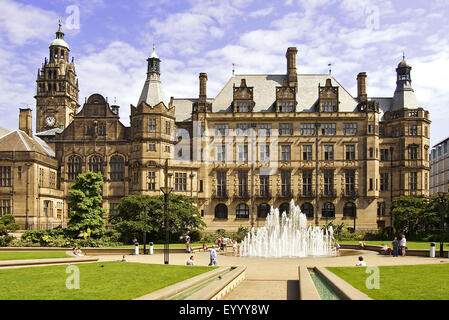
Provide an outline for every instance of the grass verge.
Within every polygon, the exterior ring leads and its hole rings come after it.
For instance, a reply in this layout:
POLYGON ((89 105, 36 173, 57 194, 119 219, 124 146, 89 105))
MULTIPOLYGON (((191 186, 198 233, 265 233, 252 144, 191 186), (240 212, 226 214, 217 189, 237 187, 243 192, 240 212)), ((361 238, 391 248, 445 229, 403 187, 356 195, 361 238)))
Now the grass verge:
POLYGON ((26 251, 0 251, 0 261, 11 260, 20 260, 41 259, 45 259, 64 258, 68 258, 72 257, 63 252, 45 251, 32 251, 34 252, 26 251))
POLYGON ((105 262, 74 265, 79 269, 80 289, 68 290, 65 282, 73 283, 70 278, 75 273, 66 273, 68 266, 55 266, 0 270, 0 300, 130 300, 214 269, 210 267, 197 267, 156 265, 137 263, 105 262))
POLYGON ((436 265, 391 266, 383 266, 379 267, 379 289, 368 289, 369 286, 373 284, 372 280, 373 272, 367 273, 367 267, 327 267, 327 269, 335 274, 372 298, 376 300, 449 300, 449 276, 449 264, 440 264, 436 265))

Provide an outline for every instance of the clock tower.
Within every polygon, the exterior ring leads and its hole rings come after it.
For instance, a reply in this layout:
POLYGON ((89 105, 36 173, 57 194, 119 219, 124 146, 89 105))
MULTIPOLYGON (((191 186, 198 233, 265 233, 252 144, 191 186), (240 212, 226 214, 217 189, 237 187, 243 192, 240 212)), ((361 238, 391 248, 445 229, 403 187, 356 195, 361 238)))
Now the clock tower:
POLYGON ((56 128, 64 129, 70 124, 79 107, 78 100, 79 87, 75 71, 74 60, 69 61, 69 46, 64 39, 64 34, 62 30, 61 20, 59 20, 59 27, 56 33, 56 39, 51 42, 49 49, 49 61, 46 57, 42 67, 38 71, 37 79, 36 110, 36 131, 37 133, 56 128))

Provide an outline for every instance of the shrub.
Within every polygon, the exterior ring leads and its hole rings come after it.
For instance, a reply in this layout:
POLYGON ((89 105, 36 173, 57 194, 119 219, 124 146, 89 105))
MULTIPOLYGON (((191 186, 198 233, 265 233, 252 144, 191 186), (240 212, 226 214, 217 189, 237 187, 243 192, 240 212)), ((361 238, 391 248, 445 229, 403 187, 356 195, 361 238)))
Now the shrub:
POLYGON ((6 236, 8 233, 9 232, 18 230, 20 227, 19 225, 15 223, 15 218, 11 215, 6 215, 2 217, 0 217, 0 236, 6 236))
MULTIPOLYGON (((57 240, 58 247, 64 241, 70 241, 70 239, 67 239, 64 229, 58 227, 54 229, 50 230, 29 230, 25 232, 22 236, 22 241, 29 242, 34 244, 38 244, 44 247, 49 247, 54 246, 54 242, 57 240)), ((66 245, 70 247, 70 244, 66 245)))
POLYGON ((93 247, 100 247, 103 245, 103 241, 100 239, 95 239, 90 238, 86 239, 78 239, 73 241, 73 247, 82 247, 86 248, 93 247))
POLYGON ((121 237, 122 236, 120 232, 116 230, 107 230, 101 239, 104 242, 119 242, 121 237))
POLYGON ((197 242, 201 240, 202 238, 202 232, 199 230, 194 230, 190 232, 189 235, 191 239, 191 242, 197 242))
POLYGON ((32 241, 20 239, 14 239, 9 245, 9 247, 40 247, 40 244, 38 243, 33 243, 32 241))
POLYGON ((0 247, 8 247, 10 244, 14 239, 14 237, 12 236, 6 235, 2 235, 4 236, 0 236, 0 247))

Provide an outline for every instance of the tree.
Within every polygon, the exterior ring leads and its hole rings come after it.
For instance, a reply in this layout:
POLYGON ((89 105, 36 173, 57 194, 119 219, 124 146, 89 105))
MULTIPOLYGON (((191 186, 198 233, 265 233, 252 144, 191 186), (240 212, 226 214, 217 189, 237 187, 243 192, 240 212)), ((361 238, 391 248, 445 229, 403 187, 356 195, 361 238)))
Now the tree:
POLYGON ((405 196, 394 198, 392 205, 392 211, 395 229, 399 232, 409 234, 416 234, 419 232, 429 232, 438 227, 439 219, 438 207, 435 203, 435 201, 430 201, 426 198, 411 197, 405 196))
POLYGON ((99 238, 105 233, 105 223, 102 216, 106 213, 106 210, 102 208, 102 194, 103 178, 101 173, 86 172, 88 173, 78 175, 75 184, 69 189, 69 216, 70 220, 68 223, 67 228, 73 237, 77 237, 80 232, 87 232, 90 228, 91 236, 94 238, 99 238))
MULTIPOLYGON (((165 224, 164 201, 164 196, 130 195, 122 200, 118 208, 118 213, 110 218, 110 222, 114 225, 115 229, 122 234, 122 240, 129 242, 133 237, 140 238, 143 232, 150 233, 150 236, 153 241, 165 239, 165 224)), ((194 201, 189 197, 183 195, 171 194, 169 198, 168 209, 170 238, 173 239, 186 234, 195 229, 202 229, 206 225, 202 220, 197 207, 194 205, 194 201)))

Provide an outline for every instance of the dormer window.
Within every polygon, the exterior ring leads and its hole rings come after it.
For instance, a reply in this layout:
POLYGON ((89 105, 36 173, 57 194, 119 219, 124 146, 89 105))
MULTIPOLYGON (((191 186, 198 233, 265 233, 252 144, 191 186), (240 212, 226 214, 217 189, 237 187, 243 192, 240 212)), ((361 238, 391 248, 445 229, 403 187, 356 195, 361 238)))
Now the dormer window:
POLYGON ((294 110, 294 104, 291 100, 291 102, 280 102, 279 105, 279 111, 282 112, 293 112, 294 110))
POLYGON ((276 111, 282 113, 291 112, 295 112, 296 102, 296 88, 294 87, 289 86, 287 79, 284 79, 283 86, 281 87, 276 87, 276 111))
POLYGON ((333 112, 337 111, 337 103, 334 101, 326 101, 321 103, 321 112, 333 112))
POLYGON ((233 90, 233 112, 238 113, 245 113, 252 112, 254 107, 253 94, 254 90, 253 87, 248 87, 245 79, 242 79, 239 88, 234 85, 233 90))
POLYGON ((248 102, 237 102, 236 105, 236 112, 250 112, 250 103, 248 102))
POLYGON ((327 79, 324 87, 319 86, 319 95, 318 112, 338 112, 339 98, 339 94, 338 87, 332 86, 331 79, 327 79))

